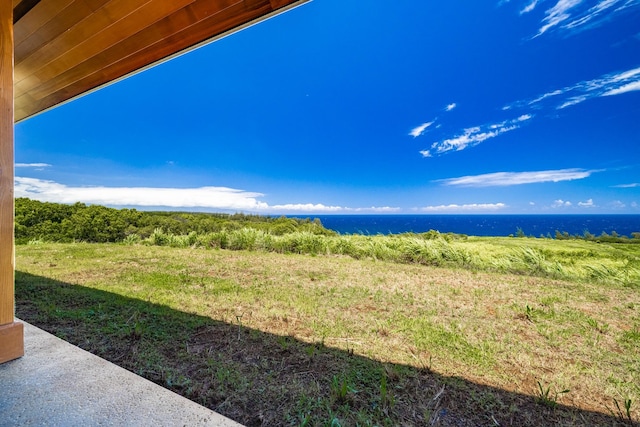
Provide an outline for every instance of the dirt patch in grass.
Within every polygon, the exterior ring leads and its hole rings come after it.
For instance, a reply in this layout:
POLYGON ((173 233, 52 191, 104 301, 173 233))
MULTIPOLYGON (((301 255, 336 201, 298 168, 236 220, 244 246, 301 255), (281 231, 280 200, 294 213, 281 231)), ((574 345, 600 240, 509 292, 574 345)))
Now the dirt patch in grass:
POLYGON ((623 402, 631 400, 630 415, 637 420, 640 377, 639 341, 635 338, 640 327, 640 297, 632 287, 562 282, 541 278, 483 273, 335 257, 111 245, 30 245, 17 248, 17 316, 247 425, 330 425, 334 420, 341 425, 564 425, 610 425, 627 420, 623 402))

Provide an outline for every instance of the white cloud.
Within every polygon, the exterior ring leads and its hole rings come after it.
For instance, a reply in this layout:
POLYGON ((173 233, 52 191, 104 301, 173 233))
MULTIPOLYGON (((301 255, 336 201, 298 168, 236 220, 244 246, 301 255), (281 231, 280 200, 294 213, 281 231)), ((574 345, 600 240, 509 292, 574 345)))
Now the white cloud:
MULTIPOLYGON (((545 11, 545 17, 542 19, 541 26, 534 38, 552 30, 571 32, 579 31, 584 29, 597 27, 610 20, 617 14, 625 10, 640 6, 640 0, 599 0, 594 6, 592 2, 585 2, 582 0, 558 0, 555 5, 545 11)), ((520 15, 533 11, 537 5, 538 0, 531 0, 531 2, 520 11, 520 15)))
POLYGON ((553 201, 552 207, 556 208, 561 207, 568 207, 572 206, 572 203, 569 201, 565 201, 561 199, 560 199, 553 201))
POLYGON ((528 13, 534 10, 538 2, 538 0, 532 0, 528 5, 523 8, 520 12, 521 15, 528 13))
POLYGON ((579 104, 585 101, 598 97, 619 95, 630 92, 640 90, 640 67, 629 70, 602 75, 601 77, 590 80, 585 80, 563 88, 553 90, 538 96, 530 100, 518 101, 504 107, 503 110, 511 110, 515 108, 529 108, 538 109, 548 107, 562 109, 579 104))
POLYGON ((640 187, 640 183, 631 183, 629 184, 622 184, 613 186, 613 188, 635 188, 640 187))
POLYGON ((583 202, 578 202, 578 206, 582 207, 586 207, 588 208, 592 207, 596 207, 596 206, 593 201, 593 199, 588 199, 587 201, 583 202))
POLYGON ((556 5, 546 11, 542 26, 539 30, 536 36, 540 36, 552 28, 571 18, 569 10, 580 4, 583 0, 559 0, 556 5))
POLYGON ((619 82, 627 80, 636 76, 640 75, 640 67, 633 69, 627 71, 614 74, 611 74, 609 79, 614 82, 619 82))
POLYGON ((175 208, 180 207, 194 207, 239 210, 260 210, 269 207, 266 203, 256 200, 264 194, 222 187, 180 188, 117 187, 73 187, 51 181, 32 178, 15 177, 15 197, 26 197, 43 201, 62 203, 74 203, 79 201, 91 204, 113 205, 120 206, 163 206, 175 208))
POLYGON ((597 97, 618 95, 633 91, 640 90, 640 67, 622 72, 608 74, 596 79, 581 82, 571 87, 564 88, 561 92, 571 94, 557 109, 561 109, 578 104, 587 100, 597 97))
POLYGON ((328 206, 321 204, 313 204, 310 203, 306 204, 293 204, 275 205, 270 208, 285 211, 301 211, 334 212, 344 211, 345 208, 338 206, 328 206))
POLYGON ((555 90, 550 92, 549 92, 542 95, 529 102, 529 105, 532 105, 551 97, 560 95, 564 93, 564 91, 562 90, 555 90))
POLYGON ((291 204, 275 205, 269 206, 269 210, 281 212, 287 211, 290 212, 327 212, 334 213, 338 212, 353 213, 388 213, 399 212, 401 209, 397 207, 377 207, 355 208, 336 206, 328 206, 321 204, 312 204, 291 204))
POLYGON ((568 29, 575 28, 583 25, 596 18, 599 14, 613 6, 619 2, 619 0, 603 0, 597 4, 586 11, 586 13, 570 22, 563 27, 568 29))
POLYGON ((491 138, 497 137, 502 134, 519 128, 521 123, 531 119, 533 116, 529 114, 525 114, 515 119, 510 120, 488 125, 478 126, 464 129, 462 134, 440 141, 434 142, 430 148, 431 149, 419 151, 425 157, 431 157, 435 154, 442 154, 451 151, 460 151, 479 144, 491 138))
POLYGON ((15 177, 15 197, 26 197, 41 201, 69 204, 79 202, 112 206, 162 207, 173 208, 205 208, 219 210, 249 212, 317 212, 371 212, 382 213, 397 212, 401 208, 391 207, 372 207, 360 208, 333 206, 309 203, 305 204, 291 204, 271 205, 259 200, 265 194, 223 187, 175 188, 121 187, 75 187, 62 184, 53 181, 22 177, 15 177))
POLYGON ((419 208, 418 210, 426 212, 458 212, 462 211, 466 212, 475 211, 494 211, 503 209, 507 207, 507 205, 503 203, 496 203, 492 204, 465 204, 461 205, 455 204, 432 206, 428 206, 419 208))
POLYGON ((579 96, 570 97, 567 101, 566 101, 557 107, 558 109, 562 109, 579 104, 589 99, 589 96, 583 95, 579 96))
POLYGON ((638 1, 635 0, 601 0, 594 6, 581 13, 578 17, 562 27, 565 29, 572 30, 583 26, 588 28, 597 25, 601 22, 609 18, 612 15, 607 15, 608 11, 612 14, 631 6, 638 1))
POLYGON ((618 200, 611 202, 610 205, 613 209, 621 209, 626 207, 626 205, 622 202, 618 200))
POLYGON ((587 170, 575 168, 568 169, 540 171, 520 172, 500 172, 470 176, 465 176, 456 178, 444 179, 435 181, 450 186, 478 187, 507 186, 538 183, 567 181, 586 178, 590 176, 592 173, 599 172, 598 170, 587 170))
POLYGON ((449 112, 450 111, 451 111, 457 107, 457 104, 455 103, 450 103, 452 104, 448 104, 445 108, 445 111, 449 112))
POLYGON ((633 91, 637 91, 640 90, 640 78, 638 81, 632 82, 621 86, 616 88, 611 89, 602 94, 602 96, 608 96, 617 95, 633 91))
POLYGON ((594 97, 618 95, 632 91, 640 90, 640 67, 622 72, 613 73, 605 75, 600 78, 579 83, 572 88, 577 91, 582 91, 586 99, 594 97))
POLYGON ((489 131, 483 131, 481 127, 475 127, 464 129, 464 134, 435 143, 432 148, 436 148, 436 152, 440 154, 451 150, 460 151, 471 145, 476 145, 483 142, 488 139, 495 137, 504 132, 515 129, 514 127, 509 128, 501 127, 499 128, 492 124, 488 129, 494 129, 489 131))
MULTIPOLYGON (((640 90, 640 66, 632 69, 607 74, 595 79, 582 81, 564 88, 552 90, 529 100, 522 100, 503 107, 503 112, 519 109, 526 111, 517 118, 492 124, 471 127, 464 129, 456 135, 433 143, 430 147, 419 152, 424 157, 434 157, 452 151, 460 151, 521 127, 523 123, 534 118, 533 110, 547 108, 564 109, 594 98, 608 96, 613 96, 640 90)), ((409 133, 415 137, 423 134, 427 127, 431 126, 435 122, 428 122, 409 133)), ((637 1, 640 5, 640 0, 632 0, 637 1)))
POLYGON ((429 127, 435 122, 433 121, 431 122, 426 122, 414 128, 410 131, 409 135, 413 136, 414 138, 419 136, 423 134, 426 130, 429 127))
POLYGON ((387 213, 398 212, 402 210, 398 207, 390 207, 387 206, 383 207, 378 207, 356 208, 347 208, 348 211, 359 212, 366 212, 387 213))
POLYGON ((15 167, 18 168, 44 168, 53 166, 51 164, 43 163, 15 163, 15 167))
POLYGON ((635 208, 638 207, 638 203, 634 201, 634 202, 631 203, 631 207, 635 208))

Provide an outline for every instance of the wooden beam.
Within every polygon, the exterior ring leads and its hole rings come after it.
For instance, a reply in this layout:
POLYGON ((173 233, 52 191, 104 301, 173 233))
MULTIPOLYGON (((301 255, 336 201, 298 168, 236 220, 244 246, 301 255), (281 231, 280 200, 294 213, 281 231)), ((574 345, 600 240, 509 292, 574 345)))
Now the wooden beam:
MULTIPOLYGON (((146 68, 212 40, 243 28, 309 0, 47 0, 39 0, 14 26, 14 119, 18 121, 146 68)), ((13 0, 14 6, 28 2, 33 0, 13 0)))
POLYGON ((12 323, 14 319, 14 285, 13 224, 13 190, 14 170, 13 137, 13 38, 12 11, 9 2, 3 1, 0 5, 0 325, 12 323))
POLYGON ((24 325, 18 322, 14 322, 0 327, 0 364, 16 359, 24 355, 24 325))
POLYGON ((40 0, 24 0, 20 1, 14 0, 13 3, 13 23, 14 23, 21 19, 25 15, 34 7, 38 4, 40 0))
POLYGON ((23 325, 14 321, 15 308, 14 293, 14 160, 14 103, 13 80, 13 52, 14 48, 13 33, 13 13, 12 2, 6 1, 0 1, 0 364, 24 355, 23 325))

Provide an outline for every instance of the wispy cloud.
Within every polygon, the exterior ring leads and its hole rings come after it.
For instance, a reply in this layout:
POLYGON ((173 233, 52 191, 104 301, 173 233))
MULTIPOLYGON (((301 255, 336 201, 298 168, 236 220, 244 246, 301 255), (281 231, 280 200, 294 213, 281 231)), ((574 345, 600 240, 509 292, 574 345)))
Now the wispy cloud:
POLYGON ((640 90, 640 77, 638 80, 623 85, 613 89, 611 89, 602 94, 602 96, 608 96, 617 95, 633 91, 637 91, 640 90))
POLYGON ((392 213, 399 212, 401 209, 397 207, 377 207, 373 206, 371 207, 357 208, 337 206, 328 206, 321 204, 285 204, 281 205, 273 205, 269 206, 270 210, 281 212, 324 212, 335 213, 339 212, 350 213, 392 213))
MULTIPOLYGON (((427 149, 420 151, 423 157, 432 157, 453 151, 460 151, 479 144, 487 140, 519 128, 525 122, 534 118, 534 112, 547 109, 561 110, 581 103, 594 98, 620 95, 634 91, 640 91, 640 66, 632 69, 607 74, 595 79, 582 81, 567 87, 552 90, 530 99, 517 101, 503 107, 504 111, 515 111, 519 110, 525 113, 516 118, 496 123, 466 128, 454 136, 435 142, 427 149)), ((425 123, 409 133, 415 137, 423 134, 425 130, 436 121, 425 123)))
POLYGON ((470 147, 475 146, 487 140, 498 136, 502 134, 519 128, 523 122, 530 120, 534 116, 527 114, 514 119, 487 125, 473 127, 465 129, 462 134, 440 141, 434 142, 429 149, 420 151, 424 157, 432 157, 435 155, 440 155, 452 151, 460 151, 470 147))
MULTIPOLYGON (((422 123, 422 124, 412 129, 409 133, 409 135, 415 138, 420 136, 424 134, 427 129, 436 123, 437 118, 431 121, 422 123)), ((457 107, 457 103, 451 103, 444 107, 444 111, 449 112, 457 107)), ((438 127, 440 126, 436 126, 436 128, 438 127)))
POLYGON ((613 188, 636 188, 640 187, 640 183, 631 183, 629 184, 622 184, 613 186, 613 188))
POLYGON ((640 2, 636 0, 600 0, 597 4, 591 7, 586 10, 580 11, 572 21, 563 26, 564 29, 570 30, 582 28, 590 28, 598 26, 612 18, 613 15, 626 9, 631 8, 640 4, 640 2))
POLYGON ((626 71, 604 75, 600 78, 581 82, 573 86, 565 88, 561 90, 568 98, 556 108, 561 109, 578 104, 592 98, 604 96, 611 96, 618 95, 636 90, 640 90, 640 67, 626 71))
POLYGON ((528 13, 533 11, 537 5, 538 1, 539 0, 532 0, 529 4, 524 7, 520 12, 521 15, 528 13))
POLYGON ((556 199, 558 200, 555 200, 551 206, 551 207, 555 208, 566 207, 571 207, 572 205, 573 204, 569 201, 565 201, 561 199, 556 199))
POLYGON ((557 89, 539 96, 533 100, 529 101, 529 105, 534 105, 547 99, 556 96, 562 95, 562 94, 566 92, 563 90, 557 89))
POLYGON ((580 4, 583 0, 559 0, 556 5, 546 11, 542 27, 538 31, 536 36, 540 36, 552 28, 557 26, 571 18, 569 10, 580 4))
POLYGON ((419 136, 423 134, 426 130, 429 127, 435 122, 433 121, 429 122, 426 122, 412 129, 409 133, 409 135, 413 136, 414 138, 419 136))
POLYGON ((26 197, 40 201, 70 204, 77 202, 114 206, 158 207, 175 208, 206 208, 214 210, 252 212, 312 212, 316 213, 329 212, 366 212, 377 213, 398 212, 400 208, 390 207, 369 207, 361 208, 333 206, 315 203, 270 205, 260 199, 264 197, 263 193, 246 191, 224 187, 172 188, 128 187, 79 187, 69 186, 52 181, 23 177, 15 177, 15 197, 26 197))
POLYGON ((43 163, 15 163, 15 167, 18 168, 44 168, 53 166, 51 164, 43 163))
POLYGON ((614 96, 640 90, 640 66, 629 70, 616 72, 603 75, 595 79, 582 81, 567 87, 552 90, 543 94, 539 95, 532 99, 521 101, 517 101, 504 107, 503 110, 526 109, 538 110, 547 108, 562 109, 579 104, 590 99, 606 96, 614 96))
MULTIPOLYGON (((611 19, 617 14, 640 5, 640 0, 599 0, 594 6, 592 2, 585 2, 582 0, 558 0, 554 6, 546 10, 537 33, 534 37, 538 37, 550 31, 555 31, 574 32, 580 30, 599 26, 611 19)), ((532 0, 520 11, 520 15, 530 12, 534 10, 538 2, 537 0, 532 0)))
POLYGON ((418 208, 418 210, 425 212, 462 212, 460 211, 469 212, 494 211, 503 209, 507 207, 507 205, 503 203, 486 203, 484 204, 461 204, 463 205, 454 204, 433 206, 429 206, 418 208))
POLYGON ((539 171, 523 172, 501 172, 438 180, 436 181, 448 186, 478 187, 509 186, 527 184, 568 181, 587 178, 592 174, 601 170, 589 170, 574 168, 568 169, 539 171))

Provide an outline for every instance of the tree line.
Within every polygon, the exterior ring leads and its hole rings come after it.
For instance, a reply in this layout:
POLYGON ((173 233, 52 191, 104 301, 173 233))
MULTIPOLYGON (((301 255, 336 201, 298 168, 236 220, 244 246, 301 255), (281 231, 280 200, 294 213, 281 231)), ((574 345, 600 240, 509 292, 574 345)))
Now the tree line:
POLYGON ((15 235, 17 244, 25 244, 33 240, 52 242, 72 242, 77 241, 102 243, 107 242, 121 242, 129 236, 136 235, 142 239, 147 238, 159 229, 174 235, 184 235, 194 232, 201 234, 211 233, 225 230, 229 231, 249 228, 265 231, 275 235, 281 235, 294 232, 307 232, 318 235, 332 235, 337 233, 325 228, 319 219, 276 217, 236 213, 237 214, 139 211, 135 209, 118 209, 97 205, 87 205, 83 203, 66 204, 36 201, 28 198, 15 198, 15 235))

